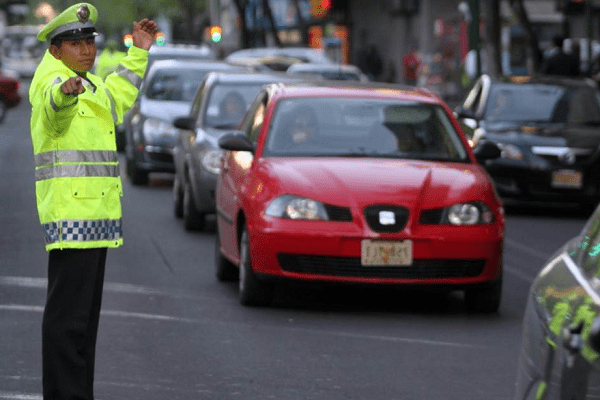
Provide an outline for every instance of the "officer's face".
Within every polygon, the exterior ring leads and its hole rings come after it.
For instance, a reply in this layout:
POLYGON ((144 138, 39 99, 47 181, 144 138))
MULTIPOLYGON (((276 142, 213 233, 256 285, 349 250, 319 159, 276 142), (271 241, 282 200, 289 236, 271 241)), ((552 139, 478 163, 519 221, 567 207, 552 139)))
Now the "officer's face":
POLYGON ((57 59, 61 60, 68 68, 78 73, 83 73, 88 71, 93 67, 96 55, 96 46, 95 39, 93 37, 70 40, 62 40, 60 46, 50 45, 50 53, 57 59))

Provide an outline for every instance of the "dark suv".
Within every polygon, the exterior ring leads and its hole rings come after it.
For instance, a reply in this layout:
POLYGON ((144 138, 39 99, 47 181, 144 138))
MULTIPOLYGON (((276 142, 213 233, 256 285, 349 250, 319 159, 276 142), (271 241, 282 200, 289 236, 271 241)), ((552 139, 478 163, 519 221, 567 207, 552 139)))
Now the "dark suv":
POLYGON ((484 75, 475 84, 455 112, 474 148, 483 139, 495 142, 502 150, 502 158, 488 161, 484 166, 492 177, 500 195, 505 202, 510 200, 545 203, 571 203, 578 204, 593 210, 600 199, 600 95, 593 81, 583 78, 572 78, 555 76, 539 77, 521 77, 513 80, 497 79, 484 75))
POLYGON ((179 60, 156 60, 150 68, 143 82, 137 101, 129 112, 125 121, 125 131, 126 141, 125 152, 128 176, 133 184, 142 185, 148 182, 149 172, 174 172, 173 158, 172 154, 177 130, 171 122, 177 117, 187 115, 196 90, 208 72, 218 70, 233 70, 238 68, 219 61, 179 60))

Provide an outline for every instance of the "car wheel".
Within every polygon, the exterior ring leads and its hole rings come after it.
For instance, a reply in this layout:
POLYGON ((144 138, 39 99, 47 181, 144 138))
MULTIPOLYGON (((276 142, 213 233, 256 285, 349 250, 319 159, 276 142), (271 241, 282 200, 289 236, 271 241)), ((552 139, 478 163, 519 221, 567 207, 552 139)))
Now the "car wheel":
POLYGON ((178 174, 175 175, 173 186, 174 215, 178 218, 183 218, 183 186, 181 181, 178 177, 178 174))
POLYGON ((251 258, 248 233, 245 227, 240 240, 240 255, 239 278, 239 298, 241 304, 251 306, 262 306, 270 304, 273 294, 273 285, 268 283, 263 282, 258 279, 252 270, 251 258))
POLYGON ((215 274, 218 281, 236 281, 239 277, 239 273, 238 268, 223 255, 220 250, 221 244, 220 240, 220 236, 218 228, 216 232, 215 247, 215 274))
POLYGON ((5 119, 7 112, 8 107, 7 106, 5 102, 0 100, 0 122, 1 122, 5 119))
POLYGON ((465 290, 465 301, 467 310, 472 312, 487 313, 494 313, 498 311, 500 305, 502 288, 502 278, 492 283, 488 286, 469 289, 465 290))
POLYGON ((137 167, 134 160, 128 160, 127 165, 127 172, 131 182, 134 185, 146 185, 148 182, 148 172, 141 169, 137 167))
POLYGON ((194 203, 191 184, 187 178, 184 185, 183 202, 183 212, 184 226, 186 230, 195 231, 204 229, 205 216, 197 211, 196 207, 194 203))

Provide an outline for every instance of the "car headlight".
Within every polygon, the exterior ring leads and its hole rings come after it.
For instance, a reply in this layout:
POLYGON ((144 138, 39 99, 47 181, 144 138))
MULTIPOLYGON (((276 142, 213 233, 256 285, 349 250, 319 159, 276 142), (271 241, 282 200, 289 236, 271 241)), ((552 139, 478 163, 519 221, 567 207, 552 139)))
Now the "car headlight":
POLYGON ((501 151, 501 158, 519 161, 521 161, 525 158, 520 148, 514 145, 510 144, 497 143, 497 144, 501 151))
POLYGON ((177 129, 170 123, 155 119, 149 118, 144 121, 142 130, 146 144, 153 145, 157 141, 161 141, 165 139, 174 137, 177 133, 177 129))
POLYGON ((203 168, 208 171, 216 175, 220 174, 220 165, 223 151, 219 149, 217 150, 210 150, 203 154, 201 161, 203 168))
POLYGON ((480 202, 472 202, 468 203, 460 203, 442 209, 426 210, 422 212, 420 220, 421 224, 440 225, 454 225, 458 226, 488 224, 494 222, 494 217, 492 211, 484 204, 480 202))
POLYGON ((307 198, 288 195, 284 195, 275 199, 270 203, 265 211, 266 215, 274 217, 298 220, 328 220, 329 218, 324 205, 320 202, 307 198))

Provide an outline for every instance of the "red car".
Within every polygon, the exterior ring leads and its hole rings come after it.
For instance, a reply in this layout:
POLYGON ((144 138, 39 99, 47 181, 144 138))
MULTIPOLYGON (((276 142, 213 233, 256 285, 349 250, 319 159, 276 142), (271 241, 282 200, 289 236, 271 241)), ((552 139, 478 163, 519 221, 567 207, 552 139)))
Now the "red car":
POLYGON ((240 301, 246 305, 266 305, 271 301, 274 283, 281 278, 308 281, 392 285, 420 285, 451 290, 465 290, 466 305, 470 310, 492 312, 498 311, 501 296, 504 211, 490 179, 478 162, 500 156, 500 150, 492 143, 482 145, 473 153, 449 108, 439 97, 420 89, 401 90, 387 86, 323 83, 281 84, 267 86, 257 97, 242 121, 239 131, 226 133, 218 143, 225 151, 216 188, 217 219, 216 274, 219 280, 239 279, 240 301))
POLYGON ((20 103, 21 99, 21 95, 20 91, 21 85, 21 81, 15 77, 5 74, 0 72, 0 122, 2 122, 6 116, 7 110, 16 106, 20 103))

